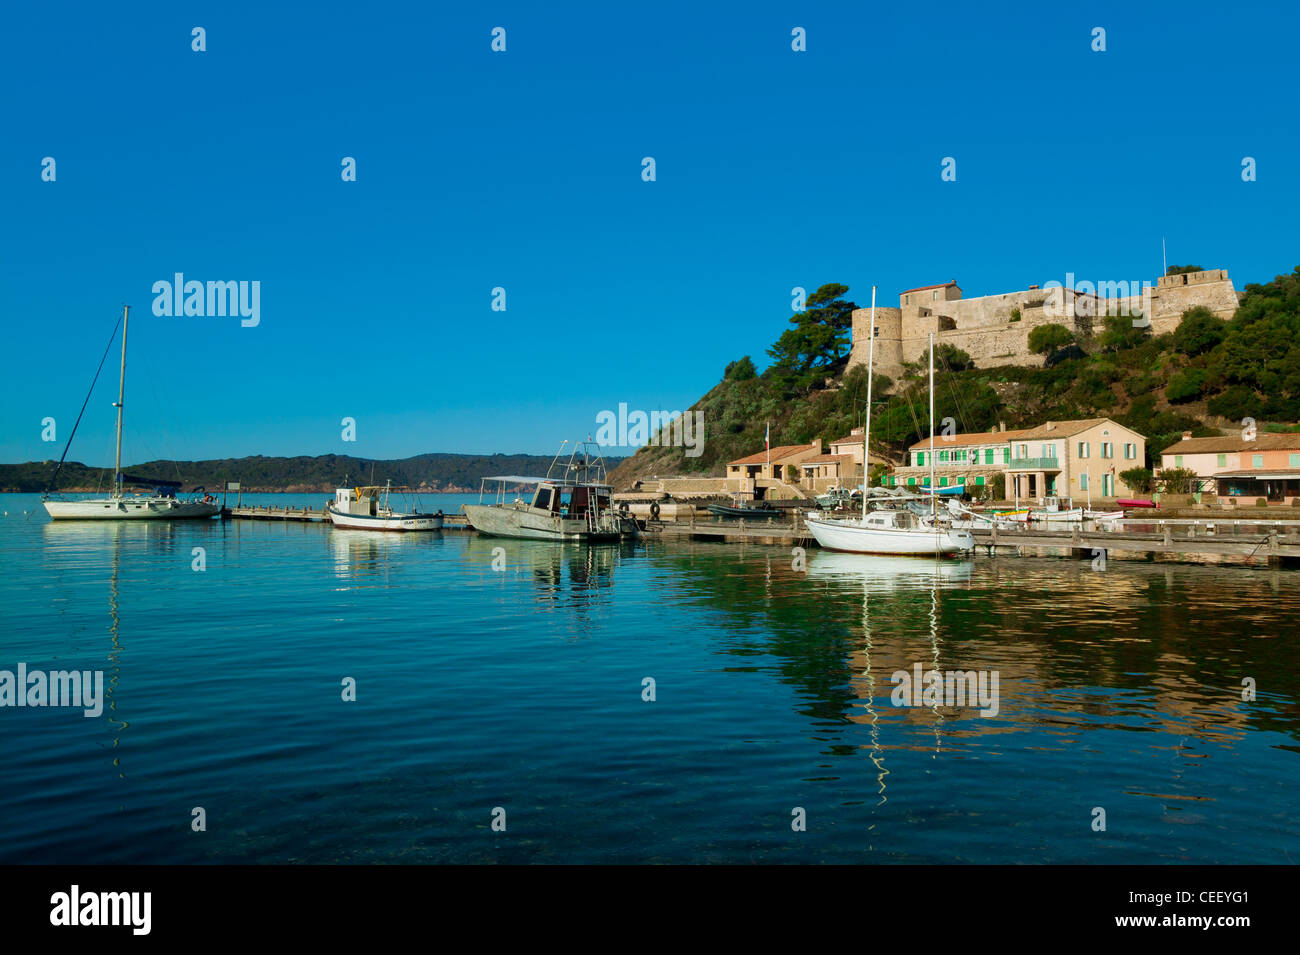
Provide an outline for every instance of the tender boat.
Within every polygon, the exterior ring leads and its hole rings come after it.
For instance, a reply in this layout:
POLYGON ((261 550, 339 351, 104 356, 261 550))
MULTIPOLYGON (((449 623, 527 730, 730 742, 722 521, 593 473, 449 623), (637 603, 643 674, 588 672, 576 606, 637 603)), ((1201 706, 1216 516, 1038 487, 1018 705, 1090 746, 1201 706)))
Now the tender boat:
POLYGON ((366 486, 337 488, 335 498, 326 508, 327 515, 335 527, 347 529, 396 532, 441 530, 444 525, 444 516, 441 511, 432 514, 415 510, 399 512, 391 508, 390 499, 392 490, 403 492, 410 490, 403 486, 393 487, 390 482, 383 486, 366 486))
POLYGON ((590 442, 575 444, 567 463, 561 462, 565 441, 545 477, 506 475, 483 478, 479 504, 463 505, 469 525, 481 533, 503 537, 559 541, 612 541, 638 536, 638 526, 632 517, 614 508, 612 501, 613 488, 605 482, 605 465, 598 449, 590 442), (509 488, 532 488, 527 494, 508 501, 509 488), (496 486, 493 503, 483 503, 489 483, 496 486))
MULTIPOLYGON (((43 498, 43 505, 52 520, 170 520, 211 518, 220 513, 220 505, 213 496, 205 494, 202 498, 178 499, 181 482, 124 475, 121 469, 122 436, 127 335, 130 306, 124 306, 122 320, 121 364, 118 395, 113 490, 109 497, 58 499, 51 499, 49 488, 43 498), (125 494, 126 485, 149 487, 145 494, 125 494)), ((50 483, 52 489, 65 460, 81 416, 79 415, 50 483)), ((92 394, 98 378, 98 370, 91 386, 92 394)))

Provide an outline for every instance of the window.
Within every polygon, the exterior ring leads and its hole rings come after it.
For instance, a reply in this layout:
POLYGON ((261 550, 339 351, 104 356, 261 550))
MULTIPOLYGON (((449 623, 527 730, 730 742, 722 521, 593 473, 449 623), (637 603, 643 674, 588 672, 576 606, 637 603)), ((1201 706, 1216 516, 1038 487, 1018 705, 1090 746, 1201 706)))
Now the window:
POLYGON ((1088 481, 1088 474, 1084 472, 1079 476, 1081 490, 1088 490, 1089 486, 1088 481))
POLYGON ((1125 443, 1125 459, 1132 460, 1136 458, 1136 443, 1125 443))
POLYGON ((937 301, 938 296, 938 292, 937 290, 932 293, 932 299, 933 301, 937 301))
POLYGON ((1011 459, 1011 453, 1009 448, 1005 448, 1007 449, 1003 449, 1003 459, 1005 464, 1009 464, 1011 459))
POLYGON ((990 465, 994 463, 994 449, 986 449, 985 454, 984 463, 990 465))
POLYGON ((1028 447, 1025 443, 1019 446, 1019 456, 1023 458, 1028 458, 1028 447))
MULTIPOLYGON (((1222 468, 1227 466, 1227 455, 1222 453, 1217 455, 1217 466, 1222 468)), ((1293 464, 1298 463, 1294 460, 1297 456, 1292 454, 1293 464)))
POLYGON ((949 480, 947 477, 939 477, 939 487, 947 487, 949 480))
POLYGON ((949 459, 949 451, 940 451, 938 460, 941 462, 947 462, 949 459))
POLYGON ((1300 453, 1289 453, 1289 466, 1294 467, 1300 467, 1300 453))
POLYGON ((1089 458, 1089 442, 1078 442, 1078 458, 1089 458))
POLYGON ((913 477, 909 477, 907 480, 907 484, 910 486, 914 486, 917 480, 913 477))
POLYGON ((1179 468, 1183 467, 1183 455, 1175 455, 1175 467, 1179 468))
POLYGON ((1252 456, 1252 464, 1254 468, 1263 468, 1263 457, 1260 453, 1252 456))
POLYGON ((1114 492, 1114 477, 1108 473, 1102 475, 1102 496, 1105 497, 1113 496, 1114 492))
POLYGON ((916 452, 916 466, 924 466, 926 462, 925 457, 925 452, 916 452))
POLYGON ((1043 444, 1041 447, 1041 458, 1050 459, 1055 457, 1055 448, 1054 444, 1043 444))
POLYGON ((985 484, 985 480, 984 476, 977 476, 974 483, 978 486, 982 486, 985 484))
POLYGON ((1101 445, 1101 455, 1103 459, 1109 459, 1113 457, 1113 444, 1109 442, 1103 442, 1101 445))

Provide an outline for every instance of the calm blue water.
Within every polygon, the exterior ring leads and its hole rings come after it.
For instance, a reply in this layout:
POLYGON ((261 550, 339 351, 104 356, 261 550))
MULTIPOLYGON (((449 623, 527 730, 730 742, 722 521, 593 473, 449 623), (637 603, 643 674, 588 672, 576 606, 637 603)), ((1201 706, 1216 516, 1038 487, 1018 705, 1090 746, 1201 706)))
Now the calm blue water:
MULTIPOLYGON (((461 532, 395 537, 284 523, 49 524, 33 495, 0 495, 0 668, 102 668, 111 684, 109 709, 97 720, 70 709, 1 709, 0 861, 9 862, 1041 862, 1290 862, 1300 860, 1295 792, 1300 788, 1300 575, 1292 571, 1111 563, 1103 573, 1084 562, 1003 558, 939 565, 808 552, 805 572, 782 547, 652 543, 594 548, 492 540, 461 532), (892 706, 890 674, 919 662, 929 668, 998 670, 1001 712, 991 719, 967 709, 892 706), (191 831, 192 808, 206 809, 207 832, 191 831), (1242 678, 1257 680, 1257 700, 1241 700, 1242 678), (357 701, 341 700, 343 678, 356 679, 357 701), (505 809, 506 832, 491 830, 493 807, 505 809), (193 547, 206 548, 206 571, 192 570, 193 547), (642 701, 642 678, 656 680, 656 701, 642 701), (807 831, 791 830, 793 808, 806 811, 807 831), (1106 810, 1106 831, 1092 830, 1095 806, 1106 810)), ((462 499, 425 498, 452 513, 462 499)), ((321 494, 289 498, 318 505, 321 494)))

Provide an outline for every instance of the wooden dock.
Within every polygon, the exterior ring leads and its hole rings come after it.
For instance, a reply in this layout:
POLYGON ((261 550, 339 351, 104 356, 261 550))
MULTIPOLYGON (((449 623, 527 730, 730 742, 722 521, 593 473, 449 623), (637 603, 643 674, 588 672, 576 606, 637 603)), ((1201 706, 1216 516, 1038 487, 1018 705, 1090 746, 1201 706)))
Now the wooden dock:
MULTIPOLYGON (((1148 559, 1161 555, 1175 557, 1236 557, 1247 561, 1300 562, 1300 525, 1256 526, 1248 530, 1234 521, 1205 524, 1165 524, 1153 532, 1106 531, 1099 528, 1054 530, 1027 528, 973 530, 977 552, 991 556, 998 553, 1031 556, 1068 556, 1091 558, 1101 553, 1118 560, 1123 554, 1148 559)), ((767 521, 728 520, 666 523, 652 526, 653 535, 665 539, 691 539, 725 541, 747 541, 785 546, 819 546, 803 523, 767 521)))

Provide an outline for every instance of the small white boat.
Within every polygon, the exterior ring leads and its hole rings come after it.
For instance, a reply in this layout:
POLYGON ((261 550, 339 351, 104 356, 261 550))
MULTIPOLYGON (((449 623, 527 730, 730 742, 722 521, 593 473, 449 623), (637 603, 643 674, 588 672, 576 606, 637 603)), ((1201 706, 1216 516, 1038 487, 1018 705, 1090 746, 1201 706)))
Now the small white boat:
POLYGON ((392 490, 405 491, 403 487, 394 488, 390 483, 383 486, 338 487, 334 501, 327 505, 326 512, 334 526, 345 529, 396 532, 441 530, 444 525, 444 516, 441 511, 432 514, 413 510, 400 512, 391 508, 390 499, 392 490))

